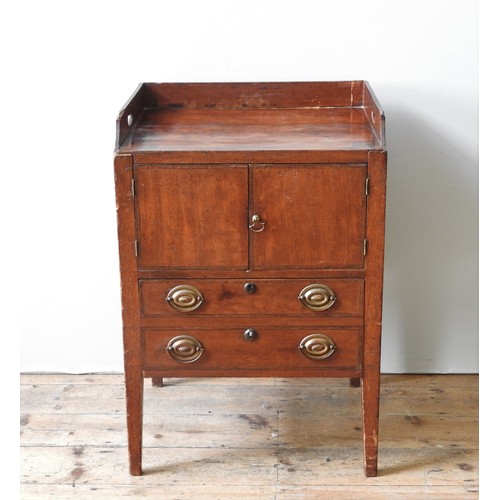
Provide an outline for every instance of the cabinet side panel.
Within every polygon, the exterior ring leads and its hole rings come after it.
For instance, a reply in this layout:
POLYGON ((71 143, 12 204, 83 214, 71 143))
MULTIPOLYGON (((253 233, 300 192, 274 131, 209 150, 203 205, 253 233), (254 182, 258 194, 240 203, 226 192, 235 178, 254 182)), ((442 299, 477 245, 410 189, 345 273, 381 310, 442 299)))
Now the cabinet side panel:
POLYGON ((121 109, 116 120, 116 129, 115 150, 117 151, 123 143, 125 139, 139 120, 145 106, 145 88, 143 84, 140 84, 130 98, 121 109))
POLYGON ((381 146, 385 149, 385 117, 382 109, 376 97, 373 93, 369 84, 366 81, 363 90, 363 108, 367 117, 367 119, 375 135, 379 141, 381 146))

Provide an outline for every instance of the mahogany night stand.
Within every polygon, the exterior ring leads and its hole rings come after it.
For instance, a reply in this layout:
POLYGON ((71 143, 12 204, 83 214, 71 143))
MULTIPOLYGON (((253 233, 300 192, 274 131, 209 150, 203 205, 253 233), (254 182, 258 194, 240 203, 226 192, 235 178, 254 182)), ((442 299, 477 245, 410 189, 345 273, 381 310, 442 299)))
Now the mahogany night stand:
POLYGON ((377 473, 386 164, 384 115, 368 83, 363 81, 266 83, 141 83, 119 114, 114 158, 119 241, 130 474, 142 474, 142 415, 144 378, 152 378, 153 385, 161 386, 163 377, 346 377, 354 386, 361 384, 365 474, 374 477, 377 473))

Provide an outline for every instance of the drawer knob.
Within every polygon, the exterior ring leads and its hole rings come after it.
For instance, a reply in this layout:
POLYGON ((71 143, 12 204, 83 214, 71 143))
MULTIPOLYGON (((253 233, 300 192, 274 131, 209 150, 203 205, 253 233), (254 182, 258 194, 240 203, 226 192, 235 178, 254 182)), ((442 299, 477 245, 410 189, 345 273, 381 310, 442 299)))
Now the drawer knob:
POLYGON ((298 298, 304 306, 311 310, 318 311, 326 310, 333 306, 336 300, 336 297, 332 289, 326 285, 322 284, 311 284, 304 288, 300 293, 298 298))
POLYGON ((200 306, 204 299, 200 291, 196 287, 189 285, 180 285, 171 289, 168 293, 166 299, 167 303, 176 310, 184 312, 189 312, 194 310, 200 306))
POLYGON ((303 339, 300 344, 299 348, 303 355, 310 359, 317 360, 325 359, 332 355, 336 351, 336 346, 330 337, 322 334, 311 334, 303 339))
POLYGON ((255 293, 257 288, 255 284, 253 283, 247 283, 244 285, 244 289, 246 293, 251 294, 255 293))
POLYGON ((197 360, 202 356, 204 349, 201 343, 195 337, 187 335, 182 335, 171 339, 166 348, 167 352, 174 361, 181 363, 191 363, 197 360))
POLYGON ((256 339, 257 337, 257 331, 254 329, 249 329, 245 330, 243 335, 245 340, 250 341, 252 341, 256 339))
POLYGON ((262 220, 258 214, 254 214, 251 219, 251 223, 248 227, 254 232, 261 232, 264 230, 265 226, 266 223, 262 220))

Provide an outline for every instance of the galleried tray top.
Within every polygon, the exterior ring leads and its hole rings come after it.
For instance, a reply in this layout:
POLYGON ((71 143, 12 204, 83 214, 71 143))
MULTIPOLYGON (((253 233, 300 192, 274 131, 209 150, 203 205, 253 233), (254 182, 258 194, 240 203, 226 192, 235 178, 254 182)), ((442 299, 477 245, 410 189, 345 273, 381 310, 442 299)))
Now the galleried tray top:
POLYGON ((179 83, 141 84, 134 95, 122 110, 117 121, 117 136, 116 151, 120 153, 164 152, 269 151, 307 151, 385 150, 385 145, 383 113, 366 81, 346 82, 250 83, 217 83, 185 84, 179 83))

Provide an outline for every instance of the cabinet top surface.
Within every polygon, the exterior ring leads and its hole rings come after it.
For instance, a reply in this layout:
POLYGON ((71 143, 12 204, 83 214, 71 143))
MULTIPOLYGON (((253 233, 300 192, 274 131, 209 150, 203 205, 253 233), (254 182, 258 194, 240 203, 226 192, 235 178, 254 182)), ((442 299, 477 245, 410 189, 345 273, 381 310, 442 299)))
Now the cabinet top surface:
POLYGON ((142 84, 121 111, 117 121, 117 137, 116 150, 121 153, 178 151, 303 151, 376 150, 385 149, 383 114, 371 91, 365 82, 320 82, 322 83, 276 84, 142 84))

